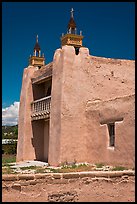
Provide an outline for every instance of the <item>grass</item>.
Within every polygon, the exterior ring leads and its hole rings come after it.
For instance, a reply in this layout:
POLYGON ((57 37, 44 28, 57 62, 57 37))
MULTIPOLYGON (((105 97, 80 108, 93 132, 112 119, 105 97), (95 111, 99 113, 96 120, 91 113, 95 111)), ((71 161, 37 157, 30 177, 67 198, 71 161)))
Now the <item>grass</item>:
POLYGON ((112 167, 112 171, 120 171, 127 170, 127 168, 122 166, 117 166, 113 168, 112 167))
POLYGON ((16 155, 12 155, 4 154, 6 155, 2 155, 2 167, 6 166, 9 167, 12 165, 9 163, 12 163, 16 162, 16 155))
MULTIPOLYGON (((71 164, 65 163, 60 166, 60 168, 50 168, 50 166, 36 166, 20 167, 20 168, 22 172, 26 170, 34 170, 35 173, 46 173, 50 172, 55 173, 61 173, 78 172, 87 171, 98 170, 98 168, 103 168, 101 167, 106 166, 102 163, 96 163, 95 165, 91 165, 83 163, 82 164, 78 164, 75 162, 71 164)), ((13 165, 10 163, 16 162, 16 155, 2 155, 2 174, 10 174, 17 173, 9 166, 13 165)), ((111 169, 113 171, 122 171, 127 169, 126 167, 120 166, 116 166, 111 169)))
POLYGON ((10 174, 14 173, 13 169, 10 168, 10 166, 3 166, 2 170, 2 174, 10 174))
POLYGON ((55 170, 59 172, 57 173, 64 173, 75 172, 88 171, 93 170, 93 167, 89 165, 85 164, 73 164, 71 165, 65 165, 60 168, 61 169, 57 169, 55 170))
POLYGON ((3 154, 2 157, 2 174, 9 174, 14 173, 13 169, 12 169, 9 167, 13 164, 9 164, 17 161, 16 160, 16 155, 3 154))
POLYGON ((97 163, 95 164, 97 168, 101 168, 105 165, 102 163, 97 163))
POLYGON ((46 167, 47 168, 43 167, 39 167, 41 168, 37 168, 35 172, 36 173, 59 173, 59 169, 50 168, 46 167))
POLYGON ((25 167, 20 167, 21 170, 35 170, 40 167, 36 166, 27 166, 25 167))

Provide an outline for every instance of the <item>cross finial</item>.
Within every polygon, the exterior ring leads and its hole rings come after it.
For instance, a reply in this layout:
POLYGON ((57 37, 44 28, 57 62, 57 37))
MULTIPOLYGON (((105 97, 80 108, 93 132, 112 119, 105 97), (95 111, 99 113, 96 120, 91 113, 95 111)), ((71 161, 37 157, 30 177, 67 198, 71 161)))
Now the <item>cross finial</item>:
POLYGON ((73 19, 73 13, 74 11, 72 7, 71 12, 71 16, 73 19))
POLYGON ((38 34, 36 37, 36 41, 38 44, 38 34))

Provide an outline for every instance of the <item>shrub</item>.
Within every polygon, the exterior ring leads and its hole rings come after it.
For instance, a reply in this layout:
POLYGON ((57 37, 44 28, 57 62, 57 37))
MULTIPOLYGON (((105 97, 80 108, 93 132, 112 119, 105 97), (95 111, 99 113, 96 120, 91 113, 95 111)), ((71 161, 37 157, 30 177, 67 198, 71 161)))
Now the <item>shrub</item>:
POLYGON ((3 144, 2 147, 2 152, 5 154, 16 154, 17 148, 17 142, 13 142, 12 144, 3 144))

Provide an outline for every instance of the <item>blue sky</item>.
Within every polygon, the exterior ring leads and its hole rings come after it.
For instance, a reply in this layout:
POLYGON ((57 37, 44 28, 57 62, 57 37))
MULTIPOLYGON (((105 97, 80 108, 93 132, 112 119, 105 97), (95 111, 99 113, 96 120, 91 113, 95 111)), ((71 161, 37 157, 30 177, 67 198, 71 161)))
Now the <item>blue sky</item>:
POLYGON ((135 59, 135 2, 3 2, 2 5, 2 108, 5 109, 15 102, 15 101, 19 103, 23 72, 24 68, 28 66, 28 60, 31 53, 32 55, 37 33, 39 37, 39 43, 41 47, 42 53, 44 52, 46 59, 46 64, 52 61, 55 50, 60 47, 60 38, 62 34, 67 32, 67 25, 70 18, 70 11, 73 6, 74 12, 74 17, 77 27, 78 34, 81 29, 84 37, 83 41, 83 45, 89 48, 90 54, 96 56, 125 59, 135 59))

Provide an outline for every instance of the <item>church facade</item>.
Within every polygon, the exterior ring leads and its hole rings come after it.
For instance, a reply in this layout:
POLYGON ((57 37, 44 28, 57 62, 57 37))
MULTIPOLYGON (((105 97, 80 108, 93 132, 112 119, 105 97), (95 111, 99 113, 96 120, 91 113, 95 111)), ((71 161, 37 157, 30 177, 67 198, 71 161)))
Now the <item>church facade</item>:
POLYGON ((44 55, 41 55, 41 49, 38 42, 38 35, 37 37, 33 55, 29 59, 29 66, 24 69, 20 99, 19 118, 18 128, 17 161, 36 160, 48 162, 51 165, 57 166, 66 162, 75 162, 102 163, 116 165, 134 166, 135 152, 135 64, 135 60, 115 59, 93 56, 89 54, 89 49, 82 45, 83 38, 82 33, 78 35, 72 9, 67 33, 61 37, 61 48, 57 49, 54 54, 53 61, 46 65, 44 55))

